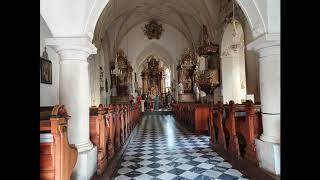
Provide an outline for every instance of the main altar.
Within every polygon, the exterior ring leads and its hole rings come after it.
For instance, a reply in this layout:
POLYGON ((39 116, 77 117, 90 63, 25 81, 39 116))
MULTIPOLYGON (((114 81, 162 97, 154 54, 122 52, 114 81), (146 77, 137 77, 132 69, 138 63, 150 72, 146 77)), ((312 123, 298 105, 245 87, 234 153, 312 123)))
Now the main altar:
POLYGON ((165 78, 164 71, 162 67, 160 67, 160 65, 159 60, 158 60, 153 56, 151 56, 147 61, 147 67, 141 72, 142 82, 142 92, 147 95, 152 96, 157 96, 165 92, 165 81, 164 83, 165 78))

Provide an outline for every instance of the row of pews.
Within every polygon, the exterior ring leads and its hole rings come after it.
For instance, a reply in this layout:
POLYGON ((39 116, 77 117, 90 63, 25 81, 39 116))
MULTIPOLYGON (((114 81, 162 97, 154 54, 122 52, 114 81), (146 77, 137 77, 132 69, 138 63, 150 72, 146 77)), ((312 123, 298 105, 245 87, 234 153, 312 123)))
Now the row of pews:
POLYGON ((135 105, 127 104, 120 104, 105 106, 100 104, 99 107, 90 107, 90 138, 93 143, 97 146, 98 150, 97 174, 99 175, 103 174, 109 162, 111 161, 115 154, 115 152, 118 152, 124 144, 128 138, 141 117, 141 111, 140 104, 133 104, 135 105))
MULTIPOLYGON (((45 107, 40 107, 40 179, 47 180, 69 180, 77 161, 78 153, 75 145, 69 144, 67 134, 67 122, 70 117, 63 105, 55 105, 57 106, 45 107)), ((89 119, 90 125, 90 140, 98 147, 97 162, 97 174, 100 175, 104 173, 108 164, 125 143, 128 138, 141 117, 141 109, 140 104, 117 104, 106 106, 101 104, 99 107, 89 107, 90 115, 89 119)))
POLYGON ((67 112, 63 105, 57 105, 53 107, 44 107, 40 108, 40 179, 47 180, 69 180, 71 176, 74 167, 76 163, 78 154, 77 150, 75 146, 69 144, 67 134, 67 121, 70 117, 67 112))
POLYGON ((176 119, 179 123, 183 125, 188 129, 192 131, 196 134, 203 134, 208 132, 208 123, 209 109, 209 105, 205 104, 196 103, 184 102, 180 102, 177 104, 173 104, 172 106, 174 111, 176 115, 176 119))
POLYGON ((236 104, 231 100, 228 105, 220 102, 216 104, 207 105, 203 105, 188 103, 180 103, 174 105, 174 110, 176 114, 176 120, 185 125, 185 126, 200 127, 204 126, 208 127, 210 136, 210 144, 220 147, 235 159, 245 159, 257 164, 257 156, 255 144, 255 139, 259 137, 262 133, 261 104, 254 104, 251 100, 241 104, 236 104), (198 112, 199 115, 207 119, 206 121, 202 119, 198 120, 196 115, 198 107, 203 107, 198 112))

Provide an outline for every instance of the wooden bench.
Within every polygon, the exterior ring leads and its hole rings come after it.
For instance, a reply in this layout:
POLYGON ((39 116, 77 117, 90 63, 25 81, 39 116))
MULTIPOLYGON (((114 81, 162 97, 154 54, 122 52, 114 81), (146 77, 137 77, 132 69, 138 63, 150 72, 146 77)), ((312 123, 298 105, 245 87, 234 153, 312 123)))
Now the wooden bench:
POLYGON ((98 150, 97 161, 97 174, 99 175, 103 173, 107 165, 107 141, 109 137, 109 123, 106 116, 107 116, 107 109, 104 108, 102 104, 100 104, 99 107, 91 107, 90 110, 90 140, 96 145, 98 150))
POLYGON ((221 145, 223 149, 227 150, 231 155, 238 159, 244 158, 256 164, 257 164, 257 157, 255 145, 255 139, 259 137, 262 133, 262 122, 260 109, 260 105, 254 104, 250 100, 242 104, 235 104, 232 100, 228 104, 223 105, 220 101, 218 104, 211 106, 209 121, 210 121, 210 129, 211 143, 221 145))
POLYGON ((177 121, 184 125, 189 129, 193 131, 196 134, 204 134, 208 132, 208 124, 209 108, 210 110, 209 105, 205 104, 183 103, 178 103, 173 106, 176 114, 176 117, 177 121))
POLYGON ((67 121, 69 117, 63 105, 57 105, 53 107, 40 107, 40 179, 45 180, 69 180, 71 176, 74 167, 76 163, 78 154, 77 150, 75 146, 69 144, 67 134, 67 121))

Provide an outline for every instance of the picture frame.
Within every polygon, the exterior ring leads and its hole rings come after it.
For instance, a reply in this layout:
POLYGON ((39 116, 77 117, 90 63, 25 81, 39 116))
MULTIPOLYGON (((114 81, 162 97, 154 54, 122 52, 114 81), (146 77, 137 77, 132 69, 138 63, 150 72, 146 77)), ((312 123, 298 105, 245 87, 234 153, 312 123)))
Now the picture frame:
POLYGON ((44 58, 40 57, 40 67, 41 79, 41 83, 48 84, 52 84, 52 62, 44 58))

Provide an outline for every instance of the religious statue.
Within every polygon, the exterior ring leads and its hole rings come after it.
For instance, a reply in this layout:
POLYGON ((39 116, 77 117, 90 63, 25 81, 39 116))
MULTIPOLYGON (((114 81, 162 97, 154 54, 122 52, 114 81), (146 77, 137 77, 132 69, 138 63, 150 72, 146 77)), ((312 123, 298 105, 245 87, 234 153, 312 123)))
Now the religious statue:
POLYGON ((158 89, 157 85, 152 87, 151 88, 151 96, 154 97, 158 95, 158 89))
POLYGON ((194 89, 193 90, 196 97, 196 101, 199 102, 200 100, 200 91, 198 86, 196 82, 194 85, 194 89))
POLYGON ((101 66, 100 69, 100 87, 102 91, 104 88, 104 72, 101 66))
POLYGON ((183 94, 184 92, 184 88, 182 83, 181 81, 178 85, 178 94, 183 94))

